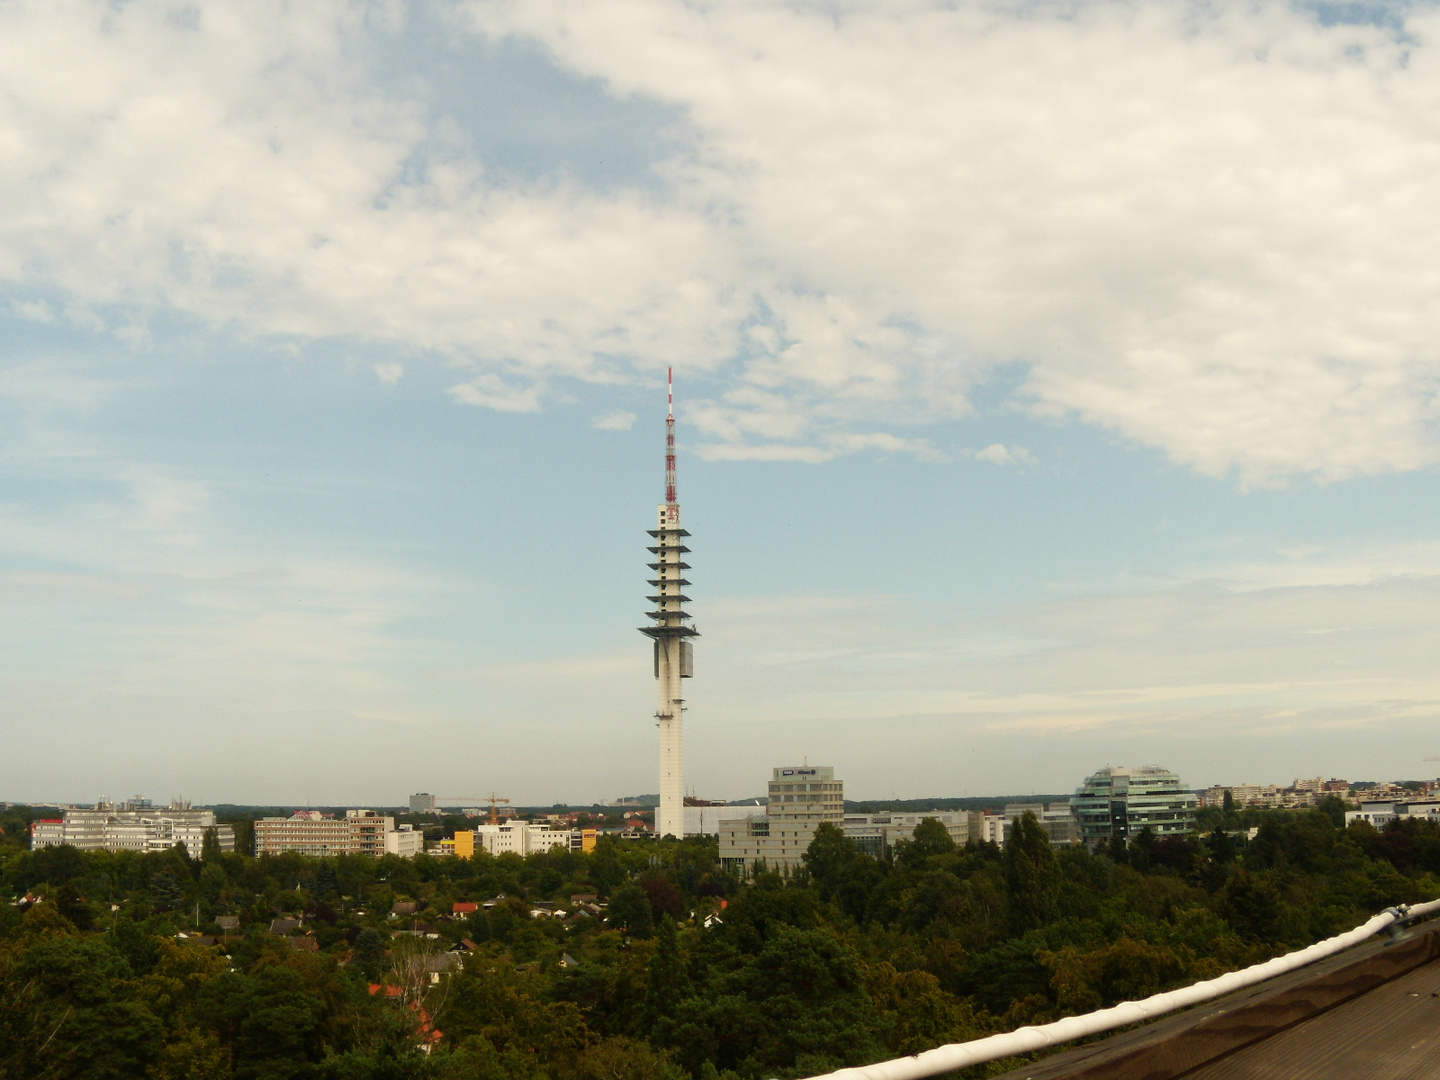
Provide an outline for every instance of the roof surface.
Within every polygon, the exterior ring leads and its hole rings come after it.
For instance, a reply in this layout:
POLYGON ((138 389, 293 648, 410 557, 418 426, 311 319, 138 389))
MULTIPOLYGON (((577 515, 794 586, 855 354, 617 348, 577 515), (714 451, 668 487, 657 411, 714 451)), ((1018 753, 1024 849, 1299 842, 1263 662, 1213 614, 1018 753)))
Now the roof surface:
POLYGON ((1373 1080, 1429 1080, 1440 1075, 1440 962, 1432 962, 1270 1037, 1182 1075, 1188 1080, 1373 1080))
POLYGON ((1440 1078, 1440 923, 1433 923, 1390 938, 1380 937, 1320 962, 1194 1008, 1018 1066, 997 1080, 1299 1080, 1404 1080, 1408 1078, 1440 1078))

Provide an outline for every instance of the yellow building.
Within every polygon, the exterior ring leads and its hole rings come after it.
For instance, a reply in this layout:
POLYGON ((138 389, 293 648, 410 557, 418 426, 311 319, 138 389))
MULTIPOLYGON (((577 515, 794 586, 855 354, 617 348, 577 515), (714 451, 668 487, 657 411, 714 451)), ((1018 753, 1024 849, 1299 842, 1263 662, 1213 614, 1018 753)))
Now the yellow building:
POLYGON ((461 858, 471 858, 475 853, 475 843, 476 835, 474 831, 465 831, 457 830, 454 835, 454 855, 461 858))
POLYGON ((582 844, 581 849, 583 853, 591 853, 595 847, 598 834, 598 830, 593 828, 581 829, 582 844))

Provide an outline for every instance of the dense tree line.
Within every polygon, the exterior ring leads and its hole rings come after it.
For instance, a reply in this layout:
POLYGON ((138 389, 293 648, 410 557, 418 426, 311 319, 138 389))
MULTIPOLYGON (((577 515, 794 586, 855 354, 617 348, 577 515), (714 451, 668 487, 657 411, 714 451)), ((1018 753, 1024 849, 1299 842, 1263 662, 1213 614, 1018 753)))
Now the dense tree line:
POLYGON ((1113 850, 1053 849, 1033 819, 1021 820, 1004 852, 991 845, 956 847, 941 824, 928 820, 885 861, 863 855, 834 827, 821 828, 801 873, 785 878, 764 871, 745 884, 720 870, 715 840, 602 842, 594 852, 451 859, 248 857, 207 846, 203 855, 82 853, 65 847, 28 851, 25 810, 0 818, 0 1076, 180 1080, 730 1080, 810 1075, 1087 1010, 1210 977, 1349 928, 1388 904, 1440 896, 1440 828, 1419 822, 1345 828, 1333 808, 1251 814, 1259 832, 1248 842, 1216 817, 1208 834, 1158 840, 1146 833, 1113 850), (218 941, 220 916, 239 917, 239 929, 218 941), (458 901, 493 902, 455 917, 458 901), (449 968, 444 957, 458 947, 464 963, 449 968))

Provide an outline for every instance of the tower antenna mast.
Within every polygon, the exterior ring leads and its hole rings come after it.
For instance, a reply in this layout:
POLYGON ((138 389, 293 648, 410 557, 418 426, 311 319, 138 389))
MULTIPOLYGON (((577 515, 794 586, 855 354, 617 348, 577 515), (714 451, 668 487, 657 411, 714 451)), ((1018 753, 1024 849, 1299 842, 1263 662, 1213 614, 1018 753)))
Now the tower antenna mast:
POLYGON ((689 599, 682 591, 690 582, 683 576, 690 566, 681 560, 690 550, 683 542, 690 535, 681 525, 676 483, 673 377, 673 367, 667 370, 667 406, 665 472, 665 502, 658 507, 657 529, 648 531, 656 545, 647 548, 657 560, 648 564, 655 575, 649 582, 655 593, 647 598, 656 606, 648 613, 652 624, 639 629, 653 640, 654 673, 658 682, 659 704, 655 717, 659 728, 660 802, 656 818, 656 836, 684 837, 683 741, 682 736, 684 706, 680 681, 693 675, 692 637, 699 636, 683 606, 689 599))

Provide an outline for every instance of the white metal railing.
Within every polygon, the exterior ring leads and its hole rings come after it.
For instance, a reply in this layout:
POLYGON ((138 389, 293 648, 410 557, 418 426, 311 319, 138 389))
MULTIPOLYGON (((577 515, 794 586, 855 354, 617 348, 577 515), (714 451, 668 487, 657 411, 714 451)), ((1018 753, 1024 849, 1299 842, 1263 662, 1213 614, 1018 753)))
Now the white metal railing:
POLYGON ((1157 994, 1136 1002, 1125 1002, 1103 1010, 967 1042, 946 1045, 913 1056, 869 1065, 842 1069, 811 1080, 919 1080, 961 1068, 1037 1050, 1151 1019, 1246 988, 1338 953, 1395 924, 1409 922, 1440 911, 1440 899, 1429 903, 1387 909, 1353 930, 1277 958, 1177 990, 1157 994))

